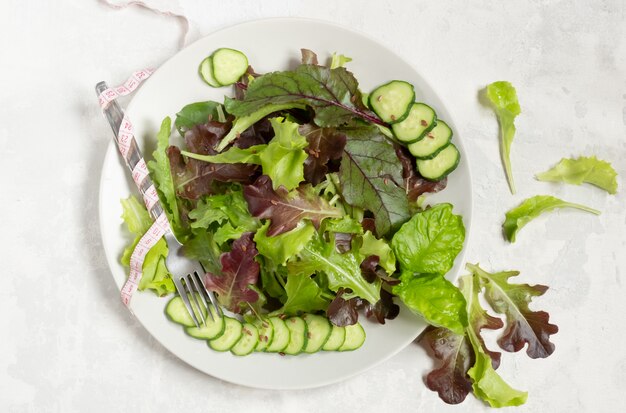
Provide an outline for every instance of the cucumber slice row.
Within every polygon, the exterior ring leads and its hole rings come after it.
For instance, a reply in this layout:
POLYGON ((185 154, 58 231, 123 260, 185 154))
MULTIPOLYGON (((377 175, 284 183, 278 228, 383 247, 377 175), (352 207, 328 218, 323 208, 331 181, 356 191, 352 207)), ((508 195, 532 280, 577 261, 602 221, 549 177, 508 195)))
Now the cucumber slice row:
POLYGON ((403 121, 392 125, 392 129, 395 136, 401 143, 411 143, 416 142, 424 138, 425 135, 435 127, 436 123, 436 113, 431 107, 423 103, 418 103, 416 102, 411 105, 408 115, 403 121))
POLYGON ((428 132, 424 138, 407 146, 410 153, 418 159, 432 159, 442 150, 449 145, 453 135, 452 131, 444 121, 438 120, 436 126, 429 132, 428 132))
POLYGON ((385 122, 392 124, 403 121, 408 115, 415 98, 414 86, 407 82, 396 80, 392 81, 380 86, 375 89, 370 93, 368 102, 371 109, 385 122))
POLYGON ((209 347, 220 352, 230 351, 233 355, 242 356, 248 355, 254 352, 275 352, 292 355, 303 353, 314 353, 321 350, 330 351, 350 351, 361 347, 365 339, 365 333, 360 324, 344 327, 333 326, 325 316, 306 314, 301 317, 291 317, 286 319, 276 316, 260 319, 253 323, 241 322, 234 318, 226 316, 222 317, 206 318, 206 323, 199 327, 195 326, 180 296, 176 296, 167 304, 165 312, 170 320, 184 327, 185 332, 191 337, 207 341, 209 347))
POLYGON ((455 145, 450 143, 443 150, 439 151, 437 155, 431 159, 422 160, 418 159, 417 162, 417 167, 420 174, 421 175, 428 180, 437 181, 441 180, 455 170, 460 160, 460 154, 455 145))
POLYGON ((202 79, 208 84, 213 87, 217 87, 231 85, 238 81, 248 69, 248 60, 245 54, 237 50, 228 48, 219 48, 201 62, 199 68, 199 73, 202 79))

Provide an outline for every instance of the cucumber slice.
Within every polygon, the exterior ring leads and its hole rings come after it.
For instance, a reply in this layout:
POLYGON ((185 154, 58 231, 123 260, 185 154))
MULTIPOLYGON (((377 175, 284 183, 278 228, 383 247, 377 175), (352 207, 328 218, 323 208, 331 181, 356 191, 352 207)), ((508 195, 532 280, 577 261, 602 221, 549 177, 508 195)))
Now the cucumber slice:
POLYGON ((314 353, 319 351, 327 341, 332 331, 332 326, 329 320, 322 316, 310 314, 306 314, 301 317, 305 320, 308 330, 307 336, 308 340, 304 349, 304 352, 309 353, 314 353))
POLYGON ((308 340, 307 336, 308 330, 307 324, 302 318, 298 317, 292 317, 284 321, 290 331, 290 338, 289 343, 283 351, 286 354, 295 355, 301 353, 304 349, 308 340))
POLYGON ((257 328, 253 325, 249 323, 244 323, 242 329, 242 334, 240 338, 230 350, 234 355, 240 356, 244 356, 249 354, 254 351, 259 341, 259 333, 257 328))
POLYGON ((215 339, 222 335, 225 329, 225 325, 224 318, 218 315, 215 309, 211 308, 211 313, 214 315, 212 320, 210 316, 205 318, 205 324, 200 326, 200 328, 196 327, 195 325, 191 327, 185 327, 185 332, 192 337, 199 339, 206 340, 210 340, 215 339))
POLYGON ((369 95, 369 107, 385 122, 392 124, 400 122, 407 117, 414 101, 415 97, 414 89, 412 85, 403 81, 394 80, 378 87, 369 95))
POLYGON ((230 317, 224 316, 224 321, 225 325, 223 334, 217 338, 209 341, 208 342, 209 347, 217 351, 227 351, 231 349, 239 340, 242 334, 243 327, 241 322, 235 319, 230 317))
POLYGON ((346 336, 345 327, 343 327, 332 325, 331 333, 328 339, 322 348, 325 351, 335 351, 339 349, 343 345, 346 336))
POLYGON ((219 48, 211 56, 212 69, 213 75, 218 84, 225 86, 233 84, 238 81, 247 70, 248 66, 248 60, 245 54, 237 50, 226 48, 219 48))
POLYGON ((418 159, 430 159, 434 157, 450 143, 453 134, 452 131, 444 121, 438 120, 436 126, 429 132, 428 132, 424 138, 414 143, 409 144, 408 147, 409 152, 414 155, 418 159))
POLYGON ((274 331, 272 323, 267 319, 259 320, 254 323, 259 332, 259 341, 254 351, 265 351, 268 346, 273 340, 274 335, 274 331))
POLYGON ((338 351, 351 351, 361 347, 365 340, 366 336, 365 332, 362 326, 358 323, 345 327, 345 339, 343 344, 339 347, 338 351))
POLYGON ((215 78, 213 72, 213 67, 211 55, 203 60, 200 64, 199 69, 199 73, 201 77, 209 86, 217 88, 222 86, 215 78))
POLYGON ((436 113, 431 107, 423 103, 413 103, 406 118, 402 121, 392 125, 392 129, 395 136, 398 140, 404 143, 411 143, 421 140, 426 134, 428 132, 434 128, 436 124, 436 113))
POLYGON ((272 325, 274 334, 273 338, 271 342, 267 347, 265 351, 270 352, 281 352, 288 346, 290 339, 290 331, 285 322, 285 321, 278 317, 270 317, 269 321, 272 325))
MULTIPOLYGON (((168 318, 175 323, 188 327, 195 327, 195 323, 188 312, 186 307, 181 297, 177 295, 168 302, 165 309, 165 313, 168 318)), ((197 316, 198 314, 198 309, 189 295, 192 307, 197 316)), ((206 314, 204 308, 203 310, 203 316, 207 315, 206 314)), ((200 299, 198 296, 197 298, 199 301, 200 299)), ((196 317, 200 320, 202 318, 196 317)))
POLYGON ((420 174, 425 178, 432 181, 439 181, 456 169, 460 160, 460 153, 454 144, 449 144, 432 159, 424 160, 417 160, 417 167, 420 174))

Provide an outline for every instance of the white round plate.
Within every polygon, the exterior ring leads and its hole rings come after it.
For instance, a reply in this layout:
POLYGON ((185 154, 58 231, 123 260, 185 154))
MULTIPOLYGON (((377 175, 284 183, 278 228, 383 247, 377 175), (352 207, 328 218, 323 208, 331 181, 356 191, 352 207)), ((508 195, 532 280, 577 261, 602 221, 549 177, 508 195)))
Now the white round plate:
MULTIPOLYGON (((452 117, 431 87, 406 61, 368 37, 329 23, 305 19, 284 18, 249 22, 221 30, 200 40, 178 53, 158 69, 139 90, 128 107, 127 114, 134 123, 138 141, 146 156, 151 154, 161 121, 166 116, 173 117, 185 105, 192 102, 208 100, 222 101, 224 95, 233 92, 228 88, 212 89, 200 80, 197 72, 199 63, 217 47, 230 47, 243 51, 256 71, 261 73, 292 68, 300 61, 300 48, 307 48, 316 52, 322 62, 336 51, 352 58, 346 67, 354 73, 364 91, 393 79, 407 80, 415 86, 417 99, 426 102, 456 131, 452 117)), ((137 292, 132 299, 132 311, 152 336, 170 351, 188 364, 210 375, 226 381, 256 388, 277 389, 301 389, 327 385, 351 377, 388 359, 413 341, 426 325, 403 307, 400 316, 384 325, 363 321, 367 336, 365 343, 359 350, 351 352, 329 352, 291 357, 263 353, 242 357, 210 350, 205 342, 189 338, 181 328, 166 319, 164 309, 167 299, 156 297, 152 292, 137 292)), ((112 143, 107 151, 102 170, 99 206, 101 231, 106 255, 115 282, 120 289, 128 275, 118 260, 130 239, 122 225, 120 199, 138 193, 115 147, 112 143)), ((449 178, 447 189, 428 198, 431 203, 446 201, 454 205, 455 212, 463 216, 468 236, 472 213, 472 195, 470 174, 465 151, 459 135, 455 134, 454 140, 462 155, 460 166, 449 178)), ((449 276, 456 279, 463 257, 462 252, 449 276)))

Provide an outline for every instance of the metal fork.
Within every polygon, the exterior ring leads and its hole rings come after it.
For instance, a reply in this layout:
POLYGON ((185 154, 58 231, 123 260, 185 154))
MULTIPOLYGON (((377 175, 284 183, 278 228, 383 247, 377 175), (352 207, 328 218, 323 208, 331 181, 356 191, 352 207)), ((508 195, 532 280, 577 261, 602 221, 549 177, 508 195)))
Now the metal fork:
MULTIPOLYGON (((176 238, 171 228, 164 236, 168 246, 169 252, 165 263, 172 276, 173 282, 188 311, 196 326, 206 325, 207 315, 213 320, 217 317, 223 317, 223 313, 213 293, 205 288, 201 278, 205 271, 199 262, 184 257, 182 253, 182 245, 176 238)), ((104 113, 113 131, 114 138, 117 144, 118 134, 123 118, 123 112, 118 103, 114 100, 104 109, 104 113)), ((128 157, 125 162, 131 173, 143 157, 134 138, 131 143, 128 157)), ((162 205, 157 201, 149 212, 154 220, 164 212, 162 205)), ((139 187, 142 197, 153 183, 148 175, 139 187)), ((95 88, 98 96, 109 87, 105 82, 99 82, 95 88)))

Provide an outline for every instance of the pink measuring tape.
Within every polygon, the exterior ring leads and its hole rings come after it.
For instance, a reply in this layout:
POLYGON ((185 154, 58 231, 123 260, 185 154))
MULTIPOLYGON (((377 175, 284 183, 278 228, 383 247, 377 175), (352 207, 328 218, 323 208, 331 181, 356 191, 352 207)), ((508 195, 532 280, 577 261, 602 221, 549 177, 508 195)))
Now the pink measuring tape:
MULTIPOLYGON (((137 289, 142 275, 143 263, 148 252, 163 236, 171 230, 168 220, 164 212, 161 212, 146 233, 141 237, 130 258, 130 273, 128 278, 121 290, 121 298, 124 304, 129 307, 132 296, 137 289)), ((121 96, 125 96, 131 93, 146 79, 154 72, 149 69, 145 69, 133 73, 131 77, 122 85, 113 88, 109 88, 100 93, 98 98, 100 106, 104 110, 112 101, 121 96)), ((138 147, 134 136, 133 125, 129 118, 125 114, 118 133, 118 149, 127 163, 130 161, 131 148, 138 147)), ((132 170, 132 177, 137 186, 141 190, 148 175, 148 169, 145 161, 142 157, 132 170)), ((159 199, 156 189, 153 184, 143 192, 144 203, 150 212, 159 199)))

